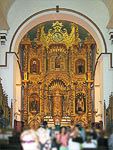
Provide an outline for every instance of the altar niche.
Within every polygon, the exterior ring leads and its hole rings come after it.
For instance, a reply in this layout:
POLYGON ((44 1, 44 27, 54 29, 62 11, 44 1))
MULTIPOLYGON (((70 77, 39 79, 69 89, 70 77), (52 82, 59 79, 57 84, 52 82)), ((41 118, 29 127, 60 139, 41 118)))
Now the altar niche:
POLYGON ((39 113, 40 111, 40 102, 38 94, 34 93, 32 94, 31 95, 29 101, 29 112, 32 112, 30 113, 34 112, 39 113))
POLYGON ((55 68, 60 68, 60 59, 61 59, 59 54, 58 54, 55 59, 55 68))
POLYGON ((75 102, 75 112, 79 114, 82 114, 86 112, 86 99, 84 93, 79 93, 76 95, 75 102))
POLYGON ((30 73, 35 74, 39 74, 40 72, 40 61, 38 59, 34 58, 30 60, 30 73))
POLYGON ((81 74, 85 73, 85 61, 82 59, 78 59, 75 64, 76 75, 77 74, 81 74))
POLYGON ((49 105, 48 109, 50 113, 51 111, 51 115, 54 117, 54 121, 56 118, 56 116, 58 120, 62 120, 61 119, 65 112, 66 108, 66 98, 65 100, 64 95, 66 95, 66 86, 62 80, 60 80, 56 79, 58 80, 53 80, 50 84, 48 90, 49 88, 49 102, 47 102, 51 104, 51 108, 49 105))

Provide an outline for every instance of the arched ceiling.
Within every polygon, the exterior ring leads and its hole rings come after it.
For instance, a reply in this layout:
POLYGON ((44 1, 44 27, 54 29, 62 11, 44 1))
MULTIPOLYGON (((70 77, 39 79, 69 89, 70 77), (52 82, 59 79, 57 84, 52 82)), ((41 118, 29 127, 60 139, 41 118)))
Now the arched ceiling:
POLYGON ((0 0, 0 30, 8 30, 9 28, 7 21, 7 14, 11 6, 15 0, 0 0))
POLYGON ((113 28, 113 0, 103 0, 109 11, 109 21, 107 27, 108 29, 113 28))
MULTIPOLYGON (((8 30, 9 28, 7 21, 7 14, 11 6, 14 2, 14 1, 18 1, 16 0, 0 0, 0 19, 1 21, 0 26, 0 30, 8 30)), ((113 20, 112 22, 113 18, 113 0, 100 0, 98 1, 103 1, 108 9, 110 18, 109 17, 109 22, 107 26, 107 28, 113 28, 113 20)))

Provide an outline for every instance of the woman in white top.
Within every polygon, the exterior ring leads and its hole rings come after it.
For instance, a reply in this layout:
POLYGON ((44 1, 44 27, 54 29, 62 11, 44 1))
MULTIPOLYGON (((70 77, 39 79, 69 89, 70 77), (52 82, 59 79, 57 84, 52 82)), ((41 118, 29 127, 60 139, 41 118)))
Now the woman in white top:
POLYGON ((39 139, 39 138, 36 133, 33 129, 31 129, 23 131, 20 137, 21 143, 23 150, 40 150, 39 139))
POLYGON ((87 135, 86 140, 82 145, 82 148, 97 148, 97 145, 91 141, 92 137, 89 135, 87 135))
POLYGON ((70 134, 70 137, 68 143, 68 150, 80 150, 81 148, 81 147, 80 143, 75 140, 74 142, 74 139, 78 138, 76 137, 81 137, 79 130, 77 126, 75 126, 73 130, 70 134))

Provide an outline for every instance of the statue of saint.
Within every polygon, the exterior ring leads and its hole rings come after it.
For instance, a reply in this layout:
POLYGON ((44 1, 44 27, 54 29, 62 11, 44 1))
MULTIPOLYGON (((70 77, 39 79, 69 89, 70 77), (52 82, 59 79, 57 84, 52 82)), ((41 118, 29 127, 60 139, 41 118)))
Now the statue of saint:
POLYGON ((37 111, 37 101, 35 100, 34 99, 31 103, 31 110, 33 111, 37 111))
POLYGON ((83 96, 82 98, 78 98, 77 103, 77 112, 84 112, 84 103, 83 96))
POLYGON ((56 56, 55 61, 55 68, 60 68, 60 56, 58 56, 60 55, 56 56))
POLYGON ((75 70, 76 68, 76 73, 79 74, 81 74, 85 72, 85 61, 83 60, 77 60, 76 63, 75 68, 76 66, 75 70))
POLYGON ((33 73, 37 73, 37 65, 36 60, 33 60, 32 71, 33 73))
POLYGON ((37 107, 39 106, 36 104, 38 104, 37 100, 36 95, 32 95, 29 106, 30 111, 37 111, 39 109, 37 107))
POLYGON ((78 73, 83 73, 83 66, 81 62, 78 66, 78 73))

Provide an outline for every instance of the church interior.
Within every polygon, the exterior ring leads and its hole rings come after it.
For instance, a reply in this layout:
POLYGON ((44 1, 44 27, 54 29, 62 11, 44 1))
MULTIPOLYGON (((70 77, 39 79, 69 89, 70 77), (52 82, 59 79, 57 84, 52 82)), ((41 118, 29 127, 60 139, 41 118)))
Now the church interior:
POLYGON ((15 128, 20 131, 24 125, 24 128, 31 128, 36 129, 41 125, 43 121, 47 121, 49 127, 53 127, 57 125, 64 126, 74 126, 75 124, 79 124, 84 127, 90 127, 92 122, 104 129, 109 128, 113 129, 113 59, 112 55, 113 51, 113 0, 41 0, 19 0, 0 0, 0 78, 0 128, 15 128))

